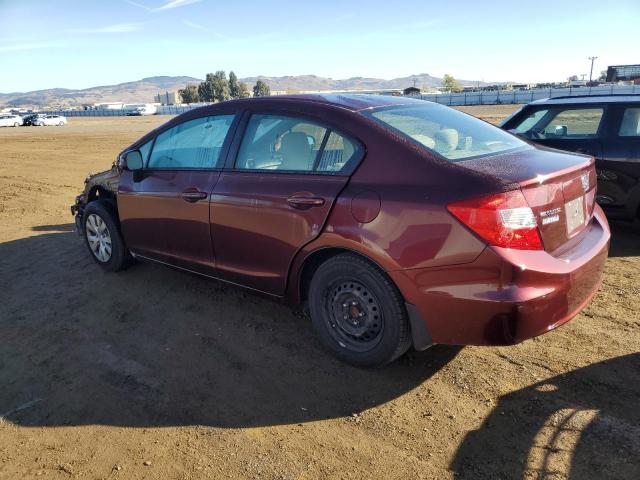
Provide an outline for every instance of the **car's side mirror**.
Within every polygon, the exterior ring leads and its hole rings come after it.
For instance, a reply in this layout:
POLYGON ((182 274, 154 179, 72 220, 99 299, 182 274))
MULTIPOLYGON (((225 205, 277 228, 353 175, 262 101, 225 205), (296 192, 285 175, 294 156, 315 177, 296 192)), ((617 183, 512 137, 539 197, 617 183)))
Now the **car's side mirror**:
POLYGON ((126 153, 123 158, 124 162, 123 168, 127 170, 133 171, 137 171, 142 169, 144 165, 143 164, 143 160, 141 152, 138 150, 133 150, 126 153))

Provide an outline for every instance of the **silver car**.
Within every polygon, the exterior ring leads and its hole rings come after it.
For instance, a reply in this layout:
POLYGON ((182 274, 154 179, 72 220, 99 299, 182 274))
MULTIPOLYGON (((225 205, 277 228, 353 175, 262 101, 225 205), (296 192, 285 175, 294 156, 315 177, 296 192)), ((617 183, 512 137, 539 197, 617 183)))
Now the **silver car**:
POLYGON ((66 117, 59 115, 43 115, 45 116, 38 117, 31 123, 35 126, 61 126, 66 125, 67 121, 66 117))
POLYGON ((23 125, 23 119, 19 115, 11 114, 0 114, 0 126, 8 126, 17 127, 23 125))

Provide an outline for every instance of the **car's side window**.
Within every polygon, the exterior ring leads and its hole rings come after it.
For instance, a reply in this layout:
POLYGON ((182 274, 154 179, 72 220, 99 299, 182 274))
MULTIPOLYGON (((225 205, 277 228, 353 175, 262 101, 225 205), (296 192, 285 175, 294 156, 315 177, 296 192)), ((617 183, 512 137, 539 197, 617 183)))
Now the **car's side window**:
POLYGON ((333 173, 341 171, 347 162, 355 156, 359 149, 355 142, 323 126, 309 120, 286 116, 262 114, 253 114, 249 121, 238 153, 235 168, 243 170, 270 170, 294 172, 322 172, 333 173))
POLYGON ((629 137, 640 136, 640 108, 626 108, 624 112, 619 132, 619 137, 629 137))
POLYGON ((236 169, 303 171, 312 171, 327 128, 308 121, 285 116, 256 114, 251 116, 237 157, 236 164, 236 169))
POLYGON ((144 164, 146 164, 147 160, 148 160, 150 151, 153 144, 153 140, 150 140, 138 148, 141 154, 144 164))
POLYGON ((163 132, 157 136, 147 164, 147 168, 154 169, 198 169, 215 168, 219 166, 223 144, 234 118, 234 115, 219 115, 199 118, 181 123, 163 132))
POLYGON ((524 133, 535 127, 540 121, 548 112, 547 108, 534 111, 524 118, 514 129, 518 133, 524 133))
POLYGON ((331 132, 319 159, 316 170, 322 172, 336 172, 342 170, 344 167, 356 154, 358 150, 356 144, 351 140, 335 132, 331 132))
POLYGON ((575 138, 593 137, 597 135, 599 127, 603 114, 603 108, 579 108, 575 109, 567 109, 556 112, 544 128, 544 133, 547 138, 556 138, 560 137, 575 138))

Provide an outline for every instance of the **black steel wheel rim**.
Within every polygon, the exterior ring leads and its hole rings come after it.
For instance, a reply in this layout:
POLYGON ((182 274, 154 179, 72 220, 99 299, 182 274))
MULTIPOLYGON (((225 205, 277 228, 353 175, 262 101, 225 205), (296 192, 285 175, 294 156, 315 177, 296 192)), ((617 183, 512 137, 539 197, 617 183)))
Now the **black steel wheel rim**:
POLYGON ((366 352, 375 347, 381 340, 384 328, 384 316, 378 299, 371 289, 364 284, 354 279, 343 279, 333 282, 326 290, 326 294, 324 299, 325 319, 330 336, 343 348, 356 352, 366 352))

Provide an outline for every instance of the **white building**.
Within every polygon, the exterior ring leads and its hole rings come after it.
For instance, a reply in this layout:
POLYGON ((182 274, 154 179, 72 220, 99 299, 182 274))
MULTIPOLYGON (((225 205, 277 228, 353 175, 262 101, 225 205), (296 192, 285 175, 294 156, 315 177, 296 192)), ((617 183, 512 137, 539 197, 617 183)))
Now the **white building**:
POLYGON ((95 109, 98 110, 119 110, 124 108, 125 104, 124 102, 103 102, 105 103, 100 103, 94 104, 95 109))
POLYGON ((181 104, 182 100, 180 94, 176 90, 171 92, 167 92, 160 94, 160 93, 154 96, 154 102, 159 104, 168 105, 172 105, 181 104))

